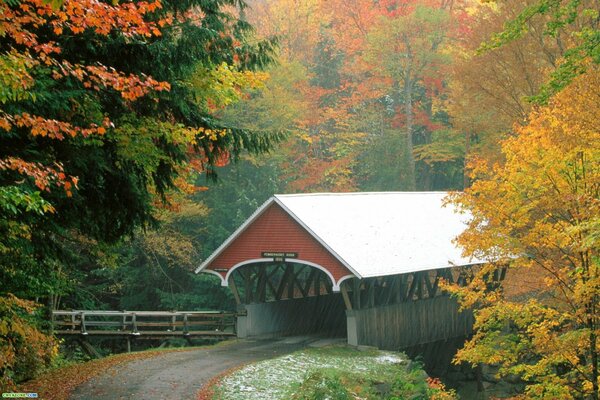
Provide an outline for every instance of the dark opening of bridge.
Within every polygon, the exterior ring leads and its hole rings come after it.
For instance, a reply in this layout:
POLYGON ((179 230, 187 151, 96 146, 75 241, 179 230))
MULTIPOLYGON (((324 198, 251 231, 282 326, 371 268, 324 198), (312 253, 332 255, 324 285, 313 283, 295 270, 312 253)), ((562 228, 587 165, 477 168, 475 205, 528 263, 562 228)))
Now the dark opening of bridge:
POLYGON ((257 262, 241 266, 232 271, 227 280, 238 305, 238 322, 237 327, 238 335, 242 337, 268 335, 294 335, 317 334, 323 336, 346 337, 345 307, 341 294, 333 291, 333 283, 327 272, 313 266, 294 262, 257 262))

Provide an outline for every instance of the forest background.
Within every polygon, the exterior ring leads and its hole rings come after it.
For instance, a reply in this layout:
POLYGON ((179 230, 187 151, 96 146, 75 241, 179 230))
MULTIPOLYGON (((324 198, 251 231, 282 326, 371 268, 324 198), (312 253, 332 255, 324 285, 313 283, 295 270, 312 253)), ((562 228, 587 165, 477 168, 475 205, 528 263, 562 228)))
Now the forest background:
MULTIPOLYGON (((0 222, 2 385, 29 378, 56 356, 56 342, 40 333, 48 310, 60 308, 93 309, 233 309, 232 297, 212 277, 191 271, 273 193, 369 191, 464 190, 476 180, 487 181, 484 172, 507 165, 507 147, 549 103, 553 107, 556 92, 563 96, 560 105, 579 104, 592 114, 589 127, 579 121, 581 112, 563 113, 565 123, 584 128, 584 134, 572 138, 570 150, 589 138, 583 149, 592 151, 587 165, 591 214, 585 216, 585 250, 591 251, 597 286, 598 173, 597 87, 584 83, 597 81, 599 56, 599 5, 593 1, 354 0, 252 0, 246 4, 234 0, 101 3, 86 1, 1 0, 0 35, 0 222), (562 90, 575 79, 580 89, 562 90), (45 305, 33 315, 34 302, 45 305)), ((598 391, 597 376, 590 378, 588 392, 598 391)), ((536 138, 550 120, 531 128, 536 138)), ((543 285, 544 274, 538 276, 531 285, 543 285)), ((471 241, 482 248, 494 241, 471 241)), ((474 208, 467 198, 462 205, 474 208)))

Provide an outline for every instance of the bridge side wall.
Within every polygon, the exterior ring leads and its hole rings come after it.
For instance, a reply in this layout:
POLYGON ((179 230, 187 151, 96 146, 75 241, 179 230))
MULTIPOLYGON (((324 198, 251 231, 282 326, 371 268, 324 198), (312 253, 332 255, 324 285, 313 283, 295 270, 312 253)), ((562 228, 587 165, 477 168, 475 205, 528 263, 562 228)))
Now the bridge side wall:
POLYGON ((245 305, 247 316, 239 316, 237 322, 237 329, 238 337, 274 336, 297 335, 313 333, 324 333, 334 335, 344 335, 346 326, 345 309, 343 300, 340 294, 335 293, 326 295, 295 299, 281 300, 280 301, 245 305))
POLYGON ((347 311, 347 319, 348 341, 350 345, 368 345, 387 350, 396 350, 418 345, 452 338, 468 336, 472 332, 473 320, 473 315, 471 311, 466 311, 459 313, 459 307, 455 299, 445 296, 365 309, 347 311))

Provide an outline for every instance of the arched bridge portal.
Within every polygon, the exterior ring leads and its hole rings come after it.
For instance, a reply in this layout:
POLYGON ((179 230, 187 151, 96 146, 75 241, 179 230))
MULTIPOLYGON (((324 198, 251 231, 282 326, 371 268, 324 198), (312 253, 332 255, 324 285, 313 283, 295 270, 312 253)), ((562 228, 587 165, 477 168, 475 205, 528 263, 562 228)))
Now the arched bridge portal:
POLYGON ((344 303, 341 294, 333 290, 333 280, 330 273, 323 268, 300 260, 292 262, 276 262, 272 260, 246 263, 228 272, 227 282, 233 293, 241 313, 238 318, 237 329, 238 335, 242 337, 268 335, 298 335, 318 333, 322 335, 343 337, 346 333, 346 323, 344 303))

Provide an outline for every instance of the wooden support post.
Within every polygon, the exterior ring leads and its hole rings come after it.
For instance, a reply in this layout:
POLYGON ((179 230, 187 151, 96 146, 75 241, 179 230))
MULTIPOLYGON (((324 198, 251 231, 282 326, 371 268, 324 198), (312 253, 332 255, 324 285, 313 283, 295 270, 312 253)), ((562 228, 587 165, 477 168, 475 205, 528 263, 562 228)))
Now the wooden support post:
POLYGON ((427 272, 426 271, 424 272, 419 272, 419 283, 417 289, 417 298, 419 299, 423 299, 425 294, 425 280, 427 276, 427 272))
MULTIPOLYGON (((432 284, 430 280, 430 275, 429 271, 426 271, 422 273, 422 278, 425 284, 427 291, 428 298, 431 298, 435 296, 435 292, 434 287, 432 284)), ((434 278, 437 282, 437 276, 436 274, 436 278, 434 278)))
POLYGON ((398 288, 396 292, 396 303, 400 303, 406 300, 406 296, 407 286, 408 275, 407 274, 403 274, 398 277, 398 288))
POLYGON ((185 335, 189 335, 188 317, 188 315, 189 314, 185 313, 183 315, 183 334, 185 335))
POLYGON ((275 295, 275 300, 279 301, 282 297, 286 286, 289 280, 289 276, 292 272, 292 265, 286 263, 285 268, 281 280, 278 287, 276 297, 275 295))
POLYGON ((455 283, 460 286, 463 286, 464 280, 463 274, 460 268, 451 268, 450 271, 451 274, 453 279, 453 283, 455 283))
POLYGON ((352 278, 353 284, 353 300, 354 308, 357 309, 361 309, 362 304, 361 303, 361 289, 360 291, 361 281, 357 278, 352 278))
POLYGON ((396 297, 396 293, 398 292, 398 281, 399 277, 397 276, 392 276, 390 277, 386 277, 386 288, 387 294, 386 292, 386 297, 384 301, 384 305, 391 305, 396 297))
POLYGON ((277 291, 271 280, 272 277, 278 273, 279 269, 279 265, 276 265, 272 270, 271 272, 267 274, 266 281, 267 285, 271 292, 272 296, 272 297, 276 299, 277 291))
POLYGON ((307 267, 303 266, 299 266, 298 270, 294 275, 293 283, 298 289, 302 298, 303 298, 307 296, 307 292, 305 292, 305 288, 303 287, 302 282, 298 279, 303 273, 307 267))
POLYGON ((352 310, 352 304, 349 297, 346 283, 347 281, 346 282, 342 282, 340 289, 346 308, 346 310, 352 310))
POLYGON ((173 314, 171 317, 171 330, 172 332, 176 331, 176 327, 175 322, 176 324, 176 314, 173 314))
POLYGON ((82 335, 86 335, 88 334, 86 329, 85 318, 85 314, 86 313, 82 312, 80 314, 80 319, 81 327, 80 325, 82 335))
POLYGON ((257 272, 257 285, 256 290, 257 294, 256 297, 258 302, 262 302, 264 303, 266 299, 266 273, 265 268, 264 268, 260 266, 256 268, 259 268, 257 272))
POLYGON ((309 275, 305 283, 303 291, 304 296, 307 297, 310 293, 310 288, 316 276, 319 272, 318 270, 311 268, 309 275))
POLYGON ((238 271, 242 277, 244 281, 245 298, 245 302, 246 304, 250 304, 253 300, 253 288, 252 281, 251 277, 252 273, 250 270, 244 271, 244 273, 243 274, 241 269, 238 269, 238 271))
POLYGON ((374 304, 377 306, 384 304, 385 300, 385 289, 389 289, 385 283, 386 283, 386 279, 384 277, 380 277, 375 279, 374 296, 374 304))
POLYGON ((128 336, 126 338, 126 347, 127 353, 131 353, 131 338, 132 337, 128 336))
POLYGON ((420 277, 419 273, 413 273, 411 274, 412 278, 412 281, 408 293, 407 297, 407 301, 409 301, 413 300, 418 284, 419 286, 420 281, 420 277))
POLYGON ((234 279, 235 272, 231 274, 231 275, 228 283, 233 295, 237 305, 241 305, 241 301, 239 293, 237 286, 235 282, 235 277, 234 279))
POLYGON ((78 341, 83 351, 91 357, 94 358, 100 358, 102 357, 98 351, 86 340, 82 338, 78 340, 78 341))
POLYGON ((367 307, 374 307, 375 303, 375 278, 371 278, 367 280, 367 307))
POLYGON ((132 313, 132 334, 137 335, 139 334, 137 327, 137 320, 136 313, 132 313))
POLYGON ((51 315, 50 332, 50 336, 53 336, 55 323, 55 316, 51 309, 50 311, 51 315))
POLYGON ((438 270, 440 269, 436 270, 436 274, 434 282, 432 288, 432 294, 430 294, 430 297, 435 297, 438 291, 440 279, 442 279, 443 275, 442 274, 442 270, 438 270))
POLYGON ((316 296, 320 296, 321 294, 321 274, 317 274, 315 277, 313 284, 314 288, 313 290, 314 290, 316 296))
POLYGON ((291 271, 291 272, 288 277, 288 285, 287 298, 290 299, 294 298, 294 284, 296 277, 293 270, 293 265, 291 271))

